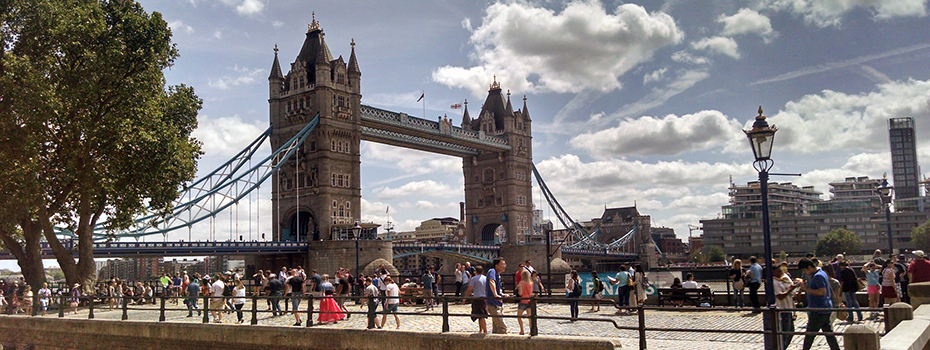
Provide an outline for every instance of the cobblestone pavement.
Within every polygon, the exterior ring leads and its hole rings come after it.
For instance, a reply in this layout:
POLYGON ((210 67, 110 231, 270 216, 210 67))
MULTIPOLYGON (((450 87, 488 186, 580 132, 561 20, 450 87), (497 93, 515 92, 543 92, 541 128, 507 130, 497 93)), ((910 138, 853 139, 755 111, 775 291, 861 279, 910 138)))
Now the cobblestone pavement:
MULTIPOLYGON (((619 330, 614 324, 621 327, 635 327, 639 324, 637 315, 617 315, 613 306, 602 306, 600 312, 590 312, 588 306, 582 305, 580 317, 584 319, 573 322, 566 320, 540 319, 538 325, 539 333, 545 335, 600 337, 611 337, 619 340, 625 349, 637 349, 639 345, 638 331, 634 330, 619 330)), ((679 311, 667 311, 647 310, 645 316, 646 327, 694 329, 737 330, 752 330, 757 331, 762 329, 762 315, 734 312, 722 308, 711 311, 695 312, 684 308, 679 311)), ((762 334, 650 331, 647 334, 647 348, 652 349, 687 349, 691 350, 720 349, 737 346, 744 350, 764 348, 762 334)), ((428 311, 421 306, 402 306, 399 311, 403 313, 416 313, 416 315, 400 315, 400 331, 439 333, 442 327, 441 306, 428 311)), ((293 314, 273 317, 266 310, 266 304, 259 302, 258 325, 292 326, 295 321, 293 314)), ((157 321, 159 316, 158 307, 154 305, 130 305, 127 315, 129 320, 157 321)), ((354 314, 349 318, 334 324, 319 324, 314 320, 314 327, 341 329, 366 329, 367 321, 364 314, 354 314)), ((476 333, 478 326, 465 316, 451 316, 450 321, 450 332, 476 333)), ((540 304, 538 311, 539 316, 568 317, 568 305, 540 304)), ((166 321, 200 323, 204 317, 186 317, 188 311, 174 310, 166 312, 166 321)), ((95 319, 120 319, 123 312, 119 309, 111 310, 95 308, 95 319)), ((518 334, 520 330, 517 319, 507 317, 505 321, 509 334, 518 334)), ((449 314, 469 314, 470 308, 466 305, 450 305, 449 314)), ((795 323, 797 331, 804 331, 807 317, 805 313, 799 311, 795 323)), ((223 324, 237 326, 235 312, 222 314, 223 324)), ((813 349, 828 349, 824 336, 817 336, 813 349)), ((803 336, 795 336, 789 349, 802 349, 803 336)), ((251 306, 248 302, 244 310, 244 326, 249 325, 251 318, 251 306)), ((87 309, 82 309, 76 314, 67 314, 67 318, 87 318, 87 309)), ((505 315, 516 315, 516 304, 505 305, 505 315)), ((834 331, 841 332, 847 327, 846 322, 837 321, 834 325, 834 331)), ((307 322, 306 301, 300 304, 302 322, 307 322)), ((867 325, 883 331, 883 322, 865 321, 867 325)), ((385 328, 393 331, 395 324, 393 318, 389 316, 385 328)), ((354 305, 348 305, 350 312, 363 312, 364 308, 354 305)), ((167 309, 184 309, 184 304, 174 305, 168 303, 167 309)), ((529 334, 528 320, 524 320, 524 326, 529 334)), ((53 313, 45 317, 57 317, 53 313)), ((841 345, 843 337, 837 337, 841 345)))

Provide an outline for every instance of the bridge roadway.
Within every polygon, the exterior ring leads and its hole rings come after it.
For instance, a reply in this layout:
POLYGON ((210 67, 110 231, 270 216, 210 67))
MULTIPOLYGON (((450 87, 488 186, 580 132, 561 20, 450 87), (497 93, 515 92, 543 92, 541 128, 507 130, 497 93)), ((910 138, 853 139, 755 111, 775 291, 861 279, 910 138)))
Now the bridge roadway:
MULTIPOLYGON (((94 257, 139 257, 241 255, 284 254, 294 254, 307 252, 307 242, 250 241, 202 242, 194 241, 192 242, 107 242, 94 244, 94 257)), ((501 253, 498 246, 463 244, 431 243, 410 243, 398 242, 393 245, 393 255, 394 259, 419 254, 432 253, 456 255, 489 263, 501 253)), ((631 261, 636 259, 636 254, 621 253, 599 250, 570 249, 562 247, 563 258, 631 261)), ((47 242, 41 242, 43 258, 55 258, 51 248, 47 242)), ((16 259, 9 251, 3 250, 0 254, 0 260, 16 259)), ((63 245, 76 256, 77 252, 71 241, 62 241, 63 245)))

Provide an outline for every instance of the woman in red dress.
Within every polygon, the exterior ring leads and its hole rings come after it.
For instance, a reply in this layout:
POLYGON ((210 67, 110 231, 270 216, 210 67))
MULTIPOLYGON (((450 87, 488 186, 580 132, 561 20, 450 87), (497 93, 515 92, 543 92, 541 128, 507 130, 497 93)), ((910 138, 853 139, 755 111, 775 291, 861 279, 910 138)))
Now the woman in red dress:
POLYGON ((345 318, 346 314, 341 309, 334 299, 333 296, 335 289, 333 285, 329 281, 329 275, 324 274, 322 277, 321 289, 324 295, 322 300, 320 303, 320 312, 318 318, 318 322, 323 323, 327 323, 331 322, 334 323, 345 318))

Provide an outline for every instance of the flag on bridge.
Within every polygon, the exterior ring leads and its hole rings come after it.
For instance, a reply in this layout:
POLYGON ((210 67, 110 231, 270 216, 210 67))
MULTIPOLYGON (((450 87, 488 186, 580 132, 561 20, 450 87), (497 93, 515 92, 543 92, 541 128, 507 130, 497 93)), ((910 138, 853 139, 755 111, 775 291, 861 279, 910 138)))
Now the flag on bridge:
POLYGON ((421 95, 416 102, 420 102, 424 97, 425 96, 425 92, 422 92, 421 95))
POLYGON ((462 104, 461 103, 457 103, 452 105, 451 104, 451 109, 458 109, 462 108, 462 104))

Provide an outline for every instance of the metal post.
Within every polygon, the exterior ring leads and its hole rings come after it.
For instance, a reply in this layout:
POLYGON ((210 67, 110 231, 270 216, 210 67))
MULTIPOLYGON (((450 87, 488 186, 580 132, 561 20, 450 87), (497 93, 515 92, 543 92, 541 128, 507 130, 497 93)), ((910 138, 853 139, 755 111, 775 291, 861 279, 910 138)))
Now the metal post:
POLYGON ((88 312, 88 319, 94 319, 94 306, 95 304, 94 299, 93 297, 89 297, 88 312))
POLYGON ((771 335, 775 349, 782 349, 781 340, 779 334, 779 313, 777 308, 768 308, 763 316, 763 322, 769 323, 765 326, 771 330, 771 335))
POLYGON ((166 319, 165 314, 165 310, 166 298, 163 294, 160 298, 160 311, 159 322, 164 322, 166 319))
POLYGON ((551 231, 546 229, 546 256, 547 282, 546 280, 547 288, 546 286, 547 295, 551 297, 552 295, 551 272, 551 261, 552 257, 551 248, 551 231))
POLYGON ((448 332, 450 331, 448 302, 447 298, 443 295, 439 297, 442 302, 442 316, 443 320, 442 327, 442 332, 448 332))
POLYGON ((530 304, 530 336, 538 336, 538 325, 537 302, 537 298, 535 295, 531 297, 530 304))
POLYGON ((885 203, 886 225, 886 230, 888 238, 888 248, 890 256, 894 254, 893 245, 892 231, 891 224, 891 216, 890 207, 891 203, 890 198, 888 202, 889 203, 885 203))
POLYGON ((252 325, 256 325, 258 324, 257 313, 257 301, 258 297, 256 295, 252 295, 251 298, 252 303, 251 318, 250 324, 252 325))
MULTIPOLYGON (((762 208, 762 217, 764 248, 764 261, 765 271, 764 276, 766 305, 770 309, 775 308, 775 301, 772 259, 773 261, 770 227, 768 201, 768 179, 769 175, 766 162, 761 164, 759 174, 762 208)), ((767 312, 763 315, 764 329, 766 332, 764 338, 765 350, 777 350, 777 341, 774 336, 774 332, 772 328, 773 321, 771 312, 767 312)))
POLYGON ((731 293, 731 286, 732 280, 729 275, 729 272, 732 267, 732 265, 728 265, 724 272, 724 273, 726 280, 727 300, 727 304, 728 306, 732 304, 735 306, 735 304, 733 304, 734 299, 731 293))
POLYGON ((313 322, 313 314, 314 306, 313 302, 314 298, 313 299, 313 294, 310 294, 308 298, 308 318, 306 322, 306 326, 308 327, 312 326, 313 322))
POLYGON ((121 319, 124 320, 128 320, 128 299, 125 295, 122 299, 122 314, 121 319))
POLYGON ((647 349, 646 337, 645 324, 645 314, 643 305, 639 304, 637 308, 638 318, 639 345, 640 349, 643 350, 647 349))
POLYGON ((205 296, 203 298, 203 316, 202 323, 207 324, 205 323, 209 323, 209 307, 210 309, 209 301, 209 297, 205 296))
MULTIPOLYGON (((355 247, 356 268, 355 269, 355 278, 357 282, 358 281, 360 277, 359 273, 360 271, 359 248, 359 238, 358 234, 356 234, 355 247)), ((358 282, 354 283, 356 284, 353 284, 353 289, 356 290, 356 294, 360 294, 357 289, 358 282)), ((358 305, 358 299, 356 299, 356 305, 358 305)))
MULTIPOLYGON (((65 300, 65 295, 60 295, 59 298, 59 312, 58 316, 59 318, 63 318, 64 317, 65 305, 66 305, 65 300)), ((125 317, 124 320, 126 319, 125 317)))

